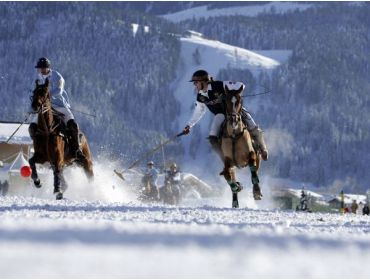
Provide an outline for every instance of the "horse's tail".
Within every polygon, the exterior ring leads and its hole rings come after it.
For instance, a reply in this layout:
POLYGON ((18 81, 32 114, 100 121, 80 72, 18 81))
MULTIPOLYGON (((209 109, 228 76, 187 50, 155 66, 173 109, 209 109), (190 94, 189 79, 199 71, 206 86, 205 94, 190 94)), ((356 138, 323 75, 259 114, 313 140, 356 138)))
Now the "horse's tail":
POLYGON ((81 144, 81 150, 86 159, 86 161, 83 167, 86 173, 89 178, 93 177, 93 164, 92 155, 88 142, 87 138, 81 131, 79 134, 79 140, 81 144))

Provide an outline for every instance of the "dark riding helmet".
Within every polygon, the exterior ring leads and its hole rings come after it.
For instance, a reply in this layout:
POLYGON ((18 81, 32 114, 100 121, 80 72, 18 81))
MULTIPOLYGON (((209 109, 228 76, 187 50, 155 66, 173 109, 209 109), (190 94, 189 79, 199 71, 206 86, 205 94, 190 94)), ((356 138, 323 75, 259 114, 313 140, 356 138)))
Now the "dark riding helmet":
POLYGON ((207 82, 211 80, 211 78, 208 73, 207 71, 203 70, 197 70, 197 71, 193 73, 191 80, 188 82, 201 81, 207 81, 207 82))
POLYGON ((37 66, 36 64, 35 68, 50 68, 50 66, 51 64, 49 59, 45 57, 41 57, 37 62, 37 66))

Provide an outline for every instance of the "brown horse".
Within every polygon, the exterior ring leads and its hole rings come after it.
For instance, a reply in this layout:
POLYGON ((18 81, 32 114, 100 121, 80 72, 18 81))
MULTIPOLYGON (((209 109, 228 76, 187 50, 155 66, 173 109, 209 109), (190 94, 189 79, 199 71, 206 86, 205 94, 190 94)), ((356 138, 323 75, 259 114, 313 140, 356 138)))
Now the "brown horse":
POLYGON ((68 187, 63 175, 63 170, 64 166, 71 164, 75 161, 84 169, 85 173, 89 179, 93 178, 92 158, 86 137, 82 133, 81 138, 81 150, 85 157, 82 161, 77 161, 75 155, 72 154, 68 144, 69 140, 68 132, 64 123, 59 113, 52 108, 49 89, 49 81, 47 78, 44 85, 40 85, 38 80, 36 80, 36 85, 31 98, 32 102, 31 106, 34 111, 38 113, 37 131, 33 138, 34 146, 34 155, 29 161, 32 172, 31 176, 36 187, 40 188, 41 184, 36 168, 36 163, 42 164, 48 161, 53 169, 54 177, 54 194, 56 194, 56 199, 59 200, 63 198, 63 193, 68 187))
POLYGON ((239 208, 237 193, 243 189, 240 183, 236 181, 235 167, 241 168, 244 167, 249 166, 251 173, 251 178, 253 186, 253 195, 255 200, 260 200, 262 196, 259 184, 259 179, 257 173, 260 163, 260 156, 254 149, 251 137, 242 120, 241 114, 242 104, 242 99, 243 85, 237 90, 229 90, 226 85, 225 91, 226 119, 222 131, 222 138, 221 147, 223 155, 224 165, 224 169, 221 173, 224 177, 230 186, 233 194, 233 199, 232 208, 239 208))

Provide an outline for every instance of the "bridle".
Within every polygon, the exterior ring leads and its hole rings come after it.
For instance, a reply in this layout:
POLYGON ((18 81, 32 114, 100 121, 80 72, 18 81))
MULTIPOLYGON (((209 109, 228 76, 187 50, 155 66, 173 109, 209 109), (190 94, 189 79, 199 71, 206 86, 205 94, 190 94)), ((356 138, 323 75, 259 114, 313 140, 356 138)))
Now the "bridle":
POLYGON ((43 100, 40 100, 39 104, 37 104, 38 108, 35 112, 41 116, 41 120, 43 128, 44 129, 39 132, 41 132, 47 136, 51 135, 55 133, 60 124, 60 123, 54 121, 48 126, 45 119, 44 114, 50 111, 52 115, 57 115, 53 109, 51 105, 50 98, 50 93, 48 90, 45 94, 45 98, 44 96, 41 97, 39 93, 37 97, 34 96, 36 95, 36 91, 45 90, 39 87, 44 87, 37 84, 37 88, 33 91, 33 96, 29 97, 32 103, 32 108, 34 108, 34 106, 35 98, 39 98, 39 99, 43 98, 43 100))
MULTIPOLYGON (((40 113, 44 114, 50 110, 51 110, 51 106, 48 106, 46 103, 49 98, 50 100, 50 93, 48 92, 44 95, 46 95, 41 102, 40 101, 38 105, 37 103, 38 109, 34 111, 39 114, 40 113)), ((38 85, 37 84, 37 88, 33 91, 33 94, 30 98, 32 108, 33 110, 35 106, 34 106, 36 91, 40 91, 42 86, 38 85)), ((40 99, 42 97, 38 97, 42 94, 37 94, 38 96, 36 97, 40 99)))
MULTIPOLYGON (((232 132, 230 136, 228 132, 228 137, 235 138, 239 138, 244 132, 245 128, 243 124, 242 123, 241 110, 242 112, 242 104, 237 104, 237 97, 233 94, 230 101, 232 105, 231 109, 233 110, 229 111, 228 106, 226 106, 226 126, 230 126, 232 130, 232 132), (237 129, 241 127, 240 131, 237 129)), ((231 90, 230 92, 227 94, 231 94, 231 90)), ((240 99, 241 101, 241 97, 240 95, 240 99)))

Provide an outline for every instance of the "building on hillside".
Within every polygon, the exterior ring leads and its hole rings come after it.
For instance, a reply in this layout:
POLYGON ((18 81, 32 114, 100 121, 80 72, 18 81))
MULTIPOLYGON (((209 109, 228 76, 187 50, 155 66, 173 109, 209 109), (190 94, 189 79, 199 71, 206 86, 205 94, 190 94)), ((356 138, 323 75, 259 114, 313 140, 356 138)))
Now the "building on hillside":
MULTIPOLYGON (((276 188, 271 191, 272 198, 276 207, 282 210, 301 210, 302 189, 298 189, 279 187, 281 188, 276 188)), ((325 200, 323 195, 304 189, 307 201, 307 210, 311 210, 315 211, 315 209, 320 209, 326 206, 327 204, 325 200)))
MULTIPOLYGON (((367 199, 366 195, 352 194, 346 194, 345 192, 344 197, 344 203, 345 207, 349 207, 350 208, 353 202, 354 201, 356 201, 358 203, 367 204, 367 199)), ((328 201, 329 205, 334 208, 339 209, 341 208, 341 198, 339 194, 337 194, 339 195, 333 198, 328 201)))

